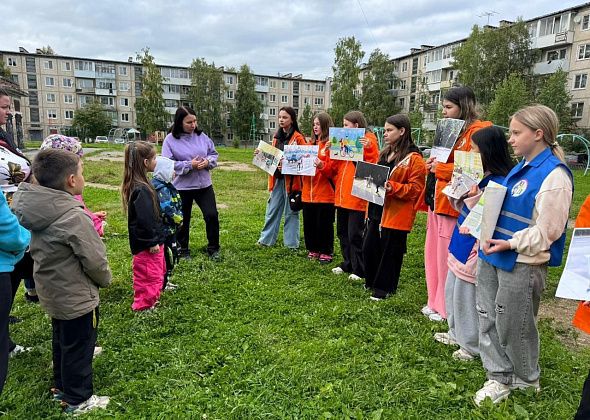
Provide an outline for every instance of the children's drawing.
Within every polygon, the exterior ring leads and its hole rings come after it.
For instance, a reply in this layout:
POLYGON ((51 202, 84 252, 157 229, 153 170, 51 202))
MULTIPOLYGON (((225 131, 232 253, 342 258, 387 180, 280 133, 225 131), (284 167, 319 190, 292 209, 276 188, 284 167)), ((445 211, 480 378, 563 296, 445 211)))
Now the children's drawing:
POLYGON ((566 263, 556 291, 556 297, 578 300, 590 300, 590 229, 584 228, 576 228, 574 230, 568 252, 566 263))
POLYGON ((454 154, 454 165, 452 179, 442 191, 445 194, 453 198, 459 199, 464 195, 469 192, 473 185, 477 185, 483 178, 483 167, 480 154, 475 152, 455 151, 454 154))
POLYGON ((315 176, 316 168, 314 164, 318 154, 318 145, 285 145, 284 150, 283 162, 281 172, 286 175, 292 175, 315 176))
POLYGON ((252 163, 266 172, 270 175, 274 175, 275 172, 280 162, 283 157, 283 151, 263 141, 260 141, 258 147, 258 153, 254 155, 253 161, 252 163))
POLYGON ((330 149, 330 155, 331 159, 340 160, 359 161, 363 161, 363 146, 360 140, 365 135, 365 128, 349 128, 329 127, 330 149))
POLYGON ((430 157, 436 157, 437 161, 440 162, 446 163, 453 148, 458 138, 465 123, 466 122, 462 120, 449 118, 445 118, 438 121, 430 157))
POLYGON ((355 176, 353 182, 351 194, 364 200, 383 206, 386 191, 384 185, 389 177, 389 167, 365 162, 359 161, 356 166, 355 176))

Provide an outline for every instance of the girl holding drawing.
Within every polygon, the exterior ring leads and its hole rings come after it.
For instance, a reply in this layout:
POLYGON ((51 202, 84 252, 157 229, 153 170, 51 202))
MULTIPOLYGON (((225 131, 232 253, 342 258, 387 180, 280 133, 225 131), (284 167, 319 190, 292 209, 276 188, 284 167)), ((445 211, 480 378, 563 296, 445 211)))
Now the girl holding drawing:
POLYGON ((565 232, 573 191, 572 174, 564 163, 563 151, 556 141, 558 122, 556 114, 546 106, 536 105, 521 109, 511 117, 509 142, 515 155, 523 158, 506 177, 503 183, 507 190, 492 239, 484 243, 478 259, 476 298, 479 321, 480 356, 488 379, 475 395, 474 401, 478 406, 487 398, 496 403, 508 397, 511 390, 529 388, 539 390, 540 369, 539 364, 539 337, 536 322, 540 299, 547 275, 547 266, 560 266, 565 240, 565 232))
POLYGON ((372 290, 371 299, 378 301, 396 293, 404 255, 406 251, 407 235, 412 228, 416 213, 416 203, 424 188, 426 169, 421 153, 412 140, 410 121, 406 115, 399 114, 388 117, 385 123, 384 140, 386 144, 380 153, 378 164, 390 167, 389 180, 384 183, 386 192, 383 206, 369 202, 366 214, 368 221, 363 244, 363 253, 365 272, 365 288, 372 290))
MULTIPOLYGON (((268 188, 271 193, 267 203, 264 226, 257 242, 257 246, 271 246, 275 244, 279 234, 281 219, 284 214, 284 222, 283 241, 286 248, 297 249, 300 241, 299 212, 293 212, 289 205, 288 194, 292 191, 301 191, 300 177, 280 174, 281 164, 274 174, 268 178, 268 188)), ((306 144, 305 138, 301 133, 298 126, 296 112, 292 107, 287 106, 280 108, 278 118, 279 126, 271 145, 283 151, 286 144, 306 144)))
POLYGON ((478 121, 477 116, 475 95, 470 87, 456 87, 448 90, 445 94, 443 100, 443 117, 465 120, 464 128, 457 140, 446 163, 440 162, 431 157, 426 162, 426 167, 429 172, 427 180, 423 202, 428 206, 427 229, 425 247, 425 270, 428 298, 427 305, 422 308, 422 313, 434 321, 442 321, 446 316, 444 291, 448 268, 448 249, 453 230, 456 224, 459 213, 452 207, 447 197, 442 191, 450 180, 453 172, 454 162, 453 154, 455 150, 466 151, 471 151, 471 136, 478 130, 493 125, 488 121, 478 121))
MULTIPOLYGON (((332 273, 338 275, 345 273, 350 273, 349 280, 359 280, 365 277, 362 252, 364 219, 367 202, 360 198, 351 195, 356 166, 354 162, 331 159, 330 163, 335 185, 335 205, 337 209, 337 233, 340 243, 343 261, 336 267, 332 268, 332 273)), ((378 159, 379 147, 375 134, 368 130, 366 119, 360 111, 350 111, 343 117, 343 126, 347 128, 366 128, 365 136, 360 139, 363 146, 363 161, 371 163, 376 163, 378 159)))
POLYGON ((307 258, 318 259, 320 263, 325 264, 332 262, 334 239, 334 220, 335 216, 333 183, 329 177, 328 161, 330 152, 329 127, 334 125, 331 116, 323 111, 314 116, 313 123, 312 144, 319 146, 318 155, 315 162, 316 168, 316 173, 314 177, 306 176, 302 177, 303 181, 302 199, 303 203, 304 236, 306 248, 309 252, 307 258))
POLYGON ((434 339, 446 345, 459 345, 459 349, 453 353, 453 358, 465 361, 473 360, 475 356, 479 355, 479 329, 478 314, 476 308, 476 293, 475 280, 479 246, 479 241, 461 228, 461 234, 459 227, 468 215, 470 210, 479 200, 481 192, 490 181, 501 183, 514 165, 508 149, 508 144, 503 130, 498 127, 488 127, 474 133, 472 137, 472 152, 480 153, 484 174, 484 178, 472 190, 465 199, 449 199, 454 208, 460 212, 458 220, 453 232, 449 248, 448 265, 448 273, 445 288, 445 302, 449 329, 447 333, 434 333, 434 339))

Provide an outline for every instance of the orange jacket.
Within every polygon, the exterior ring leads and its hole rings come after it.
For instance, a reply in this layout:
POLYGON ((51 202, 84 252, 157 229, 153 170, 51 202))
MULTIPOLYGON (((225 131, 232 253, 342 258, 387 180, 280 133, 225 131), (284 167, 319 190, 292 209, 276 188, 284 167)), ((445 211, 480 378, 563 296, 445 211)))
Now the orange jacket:
POLYGON ((306 203, 334 203, 334 188, 331 183, 329 166, 330 142, 328 141, 320 141, 318 143, 318 159, 324 163, 324 167, 322 169, 316 168, 316 172, 315 176, 302 176, 303 180, 302 201, 306 203))
MULTIPOLYGON (((573 323, 574 326, 587 333, 590 333, 590 307, 584 305, 580 303, 576 312, 574 316, 573 323)), ((584 202, 576 219, 574 228, 590 228, 590 194, 584 202)))
MULTIPOLYGON (((367 207, 367 201, 351 195, 352 186, 356 169, 356 165, 350 161, 346 161, 330 159, 330 168, 333 175, 335 186, 335 197, 334 202, 335 206, 351 210, 360 211, 365 211, 367 207)), ((365 136, 369 141, 363 152, 363 161, 371 163, 376 163, 378 159, 379 149, 377 138, 372 132, 366 131, 365 136)))
MULTIPOLYGON (((301 176, 284 175, 287 193, 290 193, 292 189, 296 191, 301 191, 302 186, 301 183, 301 176), (291 179, 293 180, 291 189, 291 179)), ((288 144, 291 145, 297 144, 298 145, 303 145, 307 144, 304 136, 300 132, 295 131, 292 136, 288 144)), ((273 190, 275 182, 275 176, 269 176, 268 181, 268 190, 271 191, 273 190)), ((272 145, 276 147, 277 140, 276 137, 273 137, 272 145)))
MULTIPOLYGON (((474 133, 480 129, 492 126, 492 122, 476 120, 470 126, 466 128, 457 141, 450 154, 447 163, 437 163, 434 175, 436 179, 435 191, 434 210, 435 214, 442 214, 457 218, 459 214, 451 205, 447 197, 442 191, 451 179, 454 167, 454 150, 465 151, 471 151, 471 138, 474 133)), ((424 200, 424 192, 419 205, 421 210, 428 210, 424 200)))
POLYGON ((411 231, 417 211, 416 206, 417 201, 421 196, 425 186, 425 182, 426 168, 423 157, 418 153, 411 153, 395 167, 390 175, 388 182, 392 187, 392 190, 387 192, 385 198, 381 222, 381 226, 387 228, 405 231, 411 231))

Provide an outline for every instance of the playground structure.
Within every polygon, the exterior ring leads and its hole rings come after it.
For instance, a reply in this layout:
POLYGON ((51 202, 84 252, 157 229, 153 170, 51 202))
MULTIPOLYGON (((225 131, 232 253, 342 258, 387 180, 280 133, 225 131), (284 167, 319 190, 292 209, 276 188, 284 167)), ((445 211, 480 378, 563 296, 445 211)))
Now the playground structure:
POLYGON ((580 135, 571 133, 566 133, 564 134, 559 134, 557 137, 557 142, 562 145, 567 140, 571 138, 572 142, 578 142, 582 144, 585 150, 585 155, 584 153, 578 154, 566 154, 566 162, 569 166, 576 165, 580 165, 585 166, 584 171, 584 176, 586 175, 590 167, 590 162, 589 158, 590 152, 590 142, 584 137, 580 135), (574 156, 577 161, 573 162, 567 158, 570 156, 574 156))

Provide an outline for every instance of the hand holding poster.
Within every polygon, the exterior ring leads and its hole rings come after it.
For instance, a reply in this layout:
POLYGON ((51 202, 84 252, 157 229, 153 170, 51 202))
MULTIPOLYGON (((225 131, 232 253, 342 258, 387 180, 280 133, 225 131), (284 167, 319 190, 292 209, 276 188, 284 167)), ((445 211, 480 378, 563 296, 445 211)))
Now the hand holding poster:
POLYGON ((255 154, 252 163, 266 172, 270 175, 273 176, 283 156, 283 152, 271 145, 263 141, 260 141, 258 147, 257 146, 258 153, 255 154))
POLYGON ((386 191, 384 185, 389 177, 389 167, 365 162, 359 161, 356 166, 355 176, 353 182, 351 194, 364 200, 383 206, 386 191))
POLYGON ((318 154, 318 145, 285 145, 283 161, 281 172, 283 174, 294 175, 315 176, 316 168, 314 162, 318 154))
POLYGON ((473 207, 461 226, 469 229, 471 235, 480 240, 480 248, 487 240, 491 239, 501 210, 506 192, 506 187, 492 181, 490 181, 484 191, 478 203, 473 207))
POLYGON ((435 134, 433 145, 431 152, 430 157, 435 157, 438 162, 446 163, 466 121, 449 118, 445 118, 438 121, 435 134))
POLYGON ((363 161, 363 146, 359 139, 365 136, 365 128, 347 128, 329 127, 330 151, 330 155, 331 159, 340 160, 359 161, 363 161))
POLYGON ((586 228, 576 228, 573 232, 565 266, 556 291, 556 297, 578 300, 590 300, 590 229, 586 228))
POLYGON ((471 190, 472 186, 477 185, 483 178, 483 167, 480 154, 475 152, 455 151, 454 158, 454 167, 451 180, 445 187, 442 192, 448 196, 456 199, 460 198, 471 190))

